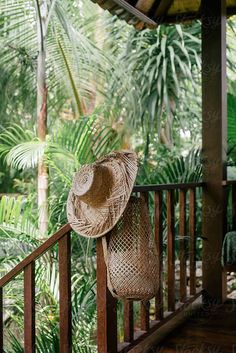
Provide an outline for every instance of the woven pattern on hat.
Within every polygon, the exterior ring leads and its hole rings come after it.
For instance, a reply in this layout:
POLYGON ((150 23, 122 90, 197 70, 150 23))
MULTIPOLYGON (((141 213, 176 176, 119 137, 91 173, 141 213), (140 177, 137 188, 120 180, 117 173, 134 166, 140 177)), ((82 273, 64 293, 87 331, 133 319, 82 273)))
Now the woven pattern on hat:
POLYGON ((114 297, 139 300, 148 300, 155 296, 158 290, 159 285, 158 280, 158 268, 157 253, 154 240, 152 234, 147 205, 143 199, 135 197, 131 197, 123 214, 116 226, 112 229, 106 256, 107 260, 108 284, 109 289, 114 297))
MULTIPOLYGON (((76 194, 72 188, 69 194, 67 204, 67 214, 68 220, 74 230, 79 234, 86 237, 97 237, 106 234, 117 222, 124 210, 131 194, 138 169, 138 163, 136 154, 129 151, 122 152, 114 152, 102 158, 95 163, 96 166, 106 167, 109 173, 110 182, 107 177, 100 186, 100 193, 104 200, 97 205, 92 204, 88 205, 78 196, 76 194), (108 190, 108 195, 105 199, 102 194, 107 194, 108 190)), ((80 180, 84 178, 86 181, 86 168, 85 171, 85 175, 79 175, 80 180)), ((94 192, 93 196, 94 201, 98 199, 98 195, 94 192)), ((89 165, 88 167, 88 174, 89 172, 89 165)))

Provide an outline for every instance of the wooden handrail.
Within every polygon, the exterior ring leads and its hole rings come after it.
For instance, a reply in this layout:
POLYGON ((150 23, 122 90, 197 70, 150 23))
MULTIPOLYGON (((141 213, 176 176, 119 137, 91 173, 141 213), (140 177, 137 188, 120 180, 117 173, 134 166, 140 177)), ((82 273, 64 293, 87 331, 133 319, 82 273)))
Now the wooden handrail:
POLYGON ((55 245, 59 244, 59 309, 60 307, 59 321, 60 353, 72 353, 72 347, 71 304, 71 247, 70 243, 71 235, 71 226, 66 224, 23 260, 0 280, 0 352, 3 352, 4 343, 3 340, 3 300, 2 291, 4 286, 16 277, 19 273, 24 272, 24 353, 36 353, 36 348, 35 309, 35 261, 55 245))
POLYGON ((71 227, 69 223, 62 227, 54 234, 40 246, 36 249, 29 255, 16 266, 13 269, 0 279, 0 287, 4 287, 7 283, 13 279, 27 266, 41 256, 46 252, 53 246, 66 234, 71 230, 71 227))
POLYGON ((202 187, 206 184, 203 182, 193 182, 189 183, 184 183, 164 184, 160 184, 154 185, 156 184, 146 185, 135 185, 133 189, 134 192, 139 192, 158 191, 177 190, 186 190, 194 188, 202 187))
POLYGON ((222 186, 236 185, 234 184, 236 184, 236 180, 223 180, 222 182, 222 186))
MULTIPOLYGON (((168 249, 167 253, 168 265, 167 289, 168 297, 169 319, 201 293, 196 294, 195 233, 196 229, 195 218, 196 199, 195 195, 196 189, 204 186, 204 182, 192 182, 194 183, 150 185, 137 185, 133 188, 133 192, 139 192, 148 205, 149 195, 153 192, 154 200, 154 213, 155 239, 157 247, 159 267, 158 279, 163 283, 163 210, 164 202, 167 202, 167 219, 168 249), (180 310, 177 300, 175 290, 175 221, 174 217, 175 209, 174 199, 179 194, 180 202, 180 232, 183 239, 186 234, 186 195, 188 195, 190 220, 189 228, 191 241, 190 264, 190 278, 191 296, 186 296, 186 250, 183 242, 181 250, 181 277, 180 281, 182 302, 180 310)), ((25 353, 35 353, 35 261, 55 245, 59 243, 59 291, 60 319, 59 323, 60 331, 60 353, 68 353, 72 352, 71 331, 71 272, 70 233, 72 229, 70 224, 66 224, 23 260, 8 273, 0 279, 0 325, 3 320, 2 309, 3 305, 2 298, 2 288, 19 274, 24 273, 24 336, 25 353)), ((164 313, 164 287, 160 286, 158 294, 155 299, 155 318, 153 322, 151 320, 149 306, 149 302, 141 302, 140 315, 140 331, 137 336, 134 327, 134 313, 132 301, 126 301, 124 307, 124 347, 119 349, 117 343, 117 301, 111 295, 107 286, 106 268, 104 260, 101 238, 97 242, 97 295, 98 321, 97 340, 99 353, 108 353, 127 352, 158 328, 166 321, 166 313, 164 313)), ((2 328, 0 330, 0 352, 3 345, 2 328)))
POLYGON ((201 295, 201 289, 196 280, 196 212, 198 204, 196 197, 196 189, 206 185, 202 182, 194 183, 151 185, 136 185, 132 192, 139 193, 146 203, 154 206, 153 215, 155 240, 157 248, 157 260, 159 264, 158 275, 160 286, 152 307, 154 313, 150 311, 150 301, 141 302, 138 321, 135 322, 133 303, 132 300, 125 300, 123 310, 123 329, 124 335, 123 342, 119 343, 116 349, 117 335, 117 305, 107 289, 107 284, 106 269, 103 258, 103 252, 100 239, 98 239, 97 248, 97 272, 98 318, 98 353, 125 353, 131 351, 133 347, 137 346, 137 352, 140 343, 166 322, 171 319, 199 296, 201 295), (177 279, 175 266, 177 254, 180 259, 180 269, 181 275, 177 279), (167 242, 166 251, 164 251, 164 226, 165 224, 167 235, 167 242), (167 275, 165 280, 163 274, 164 267, 167 271, 167 275), (188 238, 190 247, 188 252, 186 242, 188 238), (177 239, 176 229, 177 222, 179 227, 177 239), (180 240, 180 246, 177 246, 176 239, 180 240), (175 217, 176 211, 179 212, 180 217, 175 217), (186 289, 189 285, 190 292, 186 289), (187 282, 187 276, 191 278, 187 282), (179 281, 179 286, 177 286, 177 281, 179 281), (164 213, 166 217, 164 222, 164 213), (187 265, 189 269, 187 272, 187 265))

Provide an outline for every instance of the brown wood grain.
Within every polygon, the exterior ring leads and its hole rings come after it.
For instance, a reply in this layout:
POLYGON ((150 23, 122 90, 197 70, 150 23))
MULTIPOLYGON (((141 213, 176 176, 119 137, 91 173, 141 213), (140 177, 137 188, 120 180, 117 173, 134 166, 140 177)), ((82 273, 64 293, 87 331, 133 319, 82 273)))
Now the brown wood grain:
POLYGON ((36 350, 35 343, 35 264, 33 260, 24 270, 24 353, 35 353, 35 348, 36 350))
POLYGON ((226 57, 226 0, 217 0, 213 1, 203 0, 201 8, 202 8, 202 150, 203 180, 205 183, 203 190, 203 200, 202 235, 207 240, 203 240, 202 261, 203 265, 203 287, 208 299, 222 302, 226 299, 227 290, 225 273, 222 272, 221 261, 221 252, 224 235, 225 217, 225 200, 224 189, 222 186, 222 181, 227 179, 227 95, 226 68, 227 64, 226 57))
POLYGON ((225 304, 202 309, 196 312, 194 316, 189 318, 186 322, 170 333, 158 347, 153 348, 153 352, 194 353, 199 352, 203 353, 211 352, 234 353, 236 345, 235 337, 236 337, 236 300, 228 300, 225 304))
POLYGON ((60 317, 59 321, 60 333, 60 353, 68 353, 72 352, 72 333, 71 310, 71 239, 70 231, 59 240, 59 297, 60 317))
MULTIPOLYGON (((179 314, 189 308, 192 303, 203 294, 200 290, 196 295, 191 297, 183 304, 174 311, 175 312, 169 313, 163 318, 163 320, 153 323, 149 330, 146 332, 136 332, 136 337, 133 342, 125 346, 121 345, 120 346, 118 350, 119 353, 126 353, 130 351, 132 347, 137 347, 138 350, 139 348, 139 344, 143 345, 154 332, 168 323, 171 325, 172 320, 176 318, 179 314)), ((159 352, 157 350, 157 352, 154 350, 155 353, 159 352)))
POLYGON ((107 278, 106 265, 104 259, 102 240, 100 237, 97 241, 97 337, 98 353, 117 353, 117 307, 116 309, 117 302, 115 298, 113 298, 107 287, 107 278))
POLYGON ((155 316, 156 320, 162 320, 163 318, 163 196, 162 191, 157 191, 154 195, 154 224, 155 240, 157 251, 157 260, 159 265, 158 270, 158 274, 159 286, 157 295, 155 298, 155 316))
POLYGON ((164 16, 166 16, 167 13, 174 1, 175 0, 161 0, 155 12, 155 13, 154 17, 157 18, 164 16))
POLYGON ((186 299, 187 291, 186 293, 187 285, 186 263, 186 244, 185 240, 186 234, 186 191, 184 190, 180 190, 179 196, 180 218, 179 224, 180 246, 180 301, 184 302, 186 299))
POLYGON ((196 293, 196 193, 194 189, 190 189, 189 200, 189 224, 190 244, 189 248, 190 266, 190 294, 193 295, 196 293))
POLYGON ((125 300, 124 303, 124 341, 127 342, 132 342, 134 338, 134 318, 133 305, 133 301, 131 300, 125 300))
POLYGON ((186 183, 166 184, 161 184, 141 185, 135 185, 133 189, 133 192, 144 192, 157 191, 176 190, 180 190, 184 189, 187 190, 191 188, 196 188, 205 186, 204 185, 204 183, 200 182, 195 182, 191 183, 186 183))
POLYGON ((148 301, 141 301, 140 305, 141 305, 140 309, 141 329, 143 331, 148 331, 150 326, 149 309, 150 311, 150 302, 148 301))
POLYGON ((175 230, 174 203, 174 194, 173 190, 169 190, 168 192, 167 190, 167 252, 168 280, 168 289, 167 287, 168 295, 168 310, 170 311, 174 311, 175 309, 175 230))

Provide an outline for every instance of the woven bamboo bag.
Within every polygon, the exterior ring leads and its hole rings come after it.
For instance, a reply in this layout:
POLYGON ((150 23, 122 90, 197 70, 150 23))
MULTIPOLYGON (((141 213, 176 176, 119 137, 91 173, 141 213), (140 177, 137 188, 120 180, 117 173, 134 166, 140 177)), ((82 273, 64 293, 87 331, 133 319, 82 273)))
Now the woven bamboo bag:
POLYGON ((159 287, 158 278, 158 268, 157 253, 153 237, 151 233, 151 228, 147 206, 144 200, 138 197, 131 197, 122 216, 111 232, 108 245, 106 237, 103 238, 103 244, 105 259, 107 266, 108 287, 113 296, 118 298, 140 300, 148 300, 156 295, 159 287))

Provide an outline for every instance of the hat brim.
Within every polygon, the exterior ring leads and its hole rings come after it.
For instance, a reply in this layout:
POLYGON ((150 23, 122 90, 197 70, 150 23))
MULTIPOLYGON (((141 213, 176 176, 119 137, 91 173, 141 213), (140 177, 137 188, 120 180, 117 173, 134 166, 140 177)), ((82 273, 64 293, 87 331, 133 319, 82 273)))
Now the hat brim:
POLYGON ((93 207, 80 200, 79 197, 74 194, 73 190, 70 191, 67 202, 67 217, 72 229, 80 235, 85 237, 96 238, 103 236, 113 228, 120 218, 125 209, 131 194, 137 174, 138 168, 138 162, 136 153, 129 151, 124 151, 122 152, 114 152, 102 158, 96 162, 96 164, 105 166, 109 169, 113 176, 113 183, 108 197, 100 206, 93 207))

